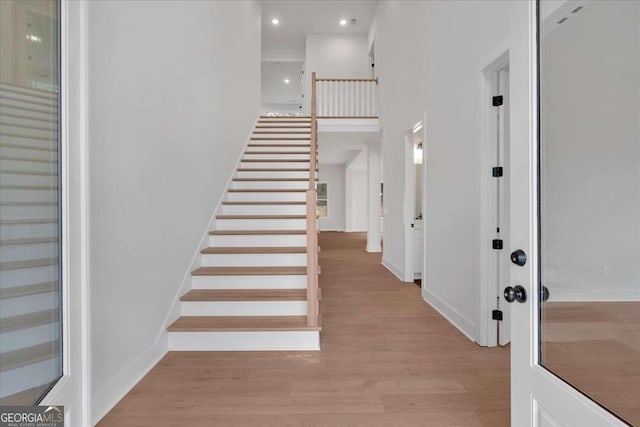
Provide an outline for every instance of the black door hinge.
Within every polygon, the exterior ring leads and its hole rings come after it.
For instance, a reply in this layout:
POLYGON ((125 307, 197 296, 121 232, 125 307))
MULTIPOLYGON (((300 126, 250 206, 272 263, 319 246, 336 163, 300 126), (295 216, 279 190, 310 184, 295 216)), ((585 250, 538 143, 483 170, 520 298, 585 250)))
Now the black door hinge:
POLYGON ((502 106, 503 104, 503 96, 493 96, 492 99, 492 105, 497 107, 498 106, 502 106))
POLYGON ((503 240, 499 239, 495 239, 492 241, 492 245, 493 249, 503 250, 503 240))
POLYGON ((500 310, 493 310, 492 313, 492 320, 497 320, 502 321, 503 319, 503 312, 500 310))
POLYGON ((502 177, 503 175, 503 167, 493 167, 492 170, 492 176, 495 177, 502 177))

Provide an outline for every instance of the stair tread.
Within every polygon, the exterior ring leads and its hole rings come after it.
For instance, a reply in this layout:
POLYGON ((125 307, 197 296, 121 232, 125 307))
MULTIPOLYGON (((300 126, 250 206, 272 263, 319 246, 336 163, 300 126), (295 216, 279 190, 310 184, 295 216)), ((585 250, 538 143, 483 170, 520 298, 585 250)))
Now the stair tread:
POLYGON ((269 266, 249 267, 245 266, 243 267, 201 267, 193 271, 191 275, 202 276, 237 276, 287 275, 307 275, 307 269, 304 265, 300 267, 296 266, 269 266))
POLYGON ((306 230, 213 230, 208 233, 211 235, 306 235, 306 230))
POLYGON ((258 192, 256 193, 265 192, 280 192, 284 193, 289 192, 305 192, 308 190, 306 189, 263 189, 258 188, 254 189, 229 189, 226 191, 231 192, 258 192))
MULTIPOLYGON (((309 178, 233 178, 233 181, 244 182, 262 181, 271 182, 300 182, 309 181, 309 178)), ((315 178, 316 182, 319 178, 315 178)))
POLYGON ((310 147, 310 144, 249 144, 246 146, 254 148, 273 147, 283 148, 298 147, 310 147))
POLYGON ((217 215, 216 218, 219 219, 305 219, 307 215, 217 215))
POLYGON ((321 326, 311 327, 307 326, 307 320, 306 316, 182 316, 166 329, 170 332, 241 331, 317 331, 321 330, 321 326))
POLYGON ((209 247, 201 250, 201 254, 273 254, 296 253, 306 253, 306 246, 292 247, 286 246, 252 247, 242 246, 244 247, 209 247))
POLYGON ((307 151, 245 151, 244 154, 247 155, 305 155, 309 156, 311 152, 307 151))
MULTIPOLYGON (((238 168, 237 171, 240 172, 309 172, 309 168, 238 168)), ((316 168, 316 173, 318 170, 316 168)))
POLYGON ((221 204, 226 205, 245 205, 249 206, 254 205, 306 205, 306 201, 226 201, 221 204))
POLYGON ((242 159, 241 162, 250 163, 309 163, 309 159, 242 159))
POLYGON ((228 289, 218 289, 214 290, 206 289, 195 289, 189 291, 180 298, 181 301, 306 301, 307 293, 306 289, 228 289))

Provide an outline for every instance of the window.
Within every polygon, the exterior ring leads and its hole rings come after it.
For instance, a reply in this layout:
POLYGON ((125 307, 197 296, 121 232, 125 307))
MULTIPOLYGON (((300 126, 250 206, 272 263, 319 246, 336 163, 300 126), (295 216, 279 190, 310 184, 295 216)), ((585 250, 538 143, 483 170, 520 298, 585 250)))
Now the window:
POLYGON ((0 134, 3 162, 0 171, 0 338, 0 405, 32 405, 38 403, 62 375, 61 211, 60 160, 60 73, 60 21, 59 2, 47 0, 0 1, 0 26, 3 30, 0 45, 2 68, 0 87, 0 134))
POLYGON ((328 217, 327 194, 327 183, 317 183, 317 215, 320 217, 328 217))

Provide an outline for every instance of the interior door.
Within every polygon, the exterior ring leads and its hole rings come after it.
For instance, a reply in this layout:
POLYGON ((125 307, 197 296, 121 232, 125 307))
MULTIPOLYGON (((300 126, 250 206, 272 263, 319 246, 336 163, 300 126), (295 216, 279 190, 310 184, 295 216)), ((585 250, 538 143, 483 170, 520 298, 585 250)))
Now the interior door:
POLYGON ((628 1, 539 2, 512 2, 511 23, 511 249, 511 285, 504 291, 511 303, 512 325, 512 426, 592 426, 640 425, 640 344, 637 309, 640 298, 640 128, 640 3, 628 1))

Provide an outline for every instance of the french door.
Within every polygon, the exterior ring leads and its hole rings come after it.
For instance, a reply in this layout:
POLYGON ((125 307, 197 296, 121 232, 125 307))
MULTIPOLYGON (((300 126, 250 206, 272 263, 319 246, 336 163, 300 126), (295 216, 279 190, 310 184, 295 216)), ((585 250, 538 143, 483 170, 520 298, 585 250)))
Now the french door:
POLYGON ((512 426, 577 426, 582 427, 640 425, 640 222, 640 3, 633 1, 513 2, 510 19, 511 37, 511 192, 511 282, 504 295, 511 301, 512 353, 511 362, 512 426))

